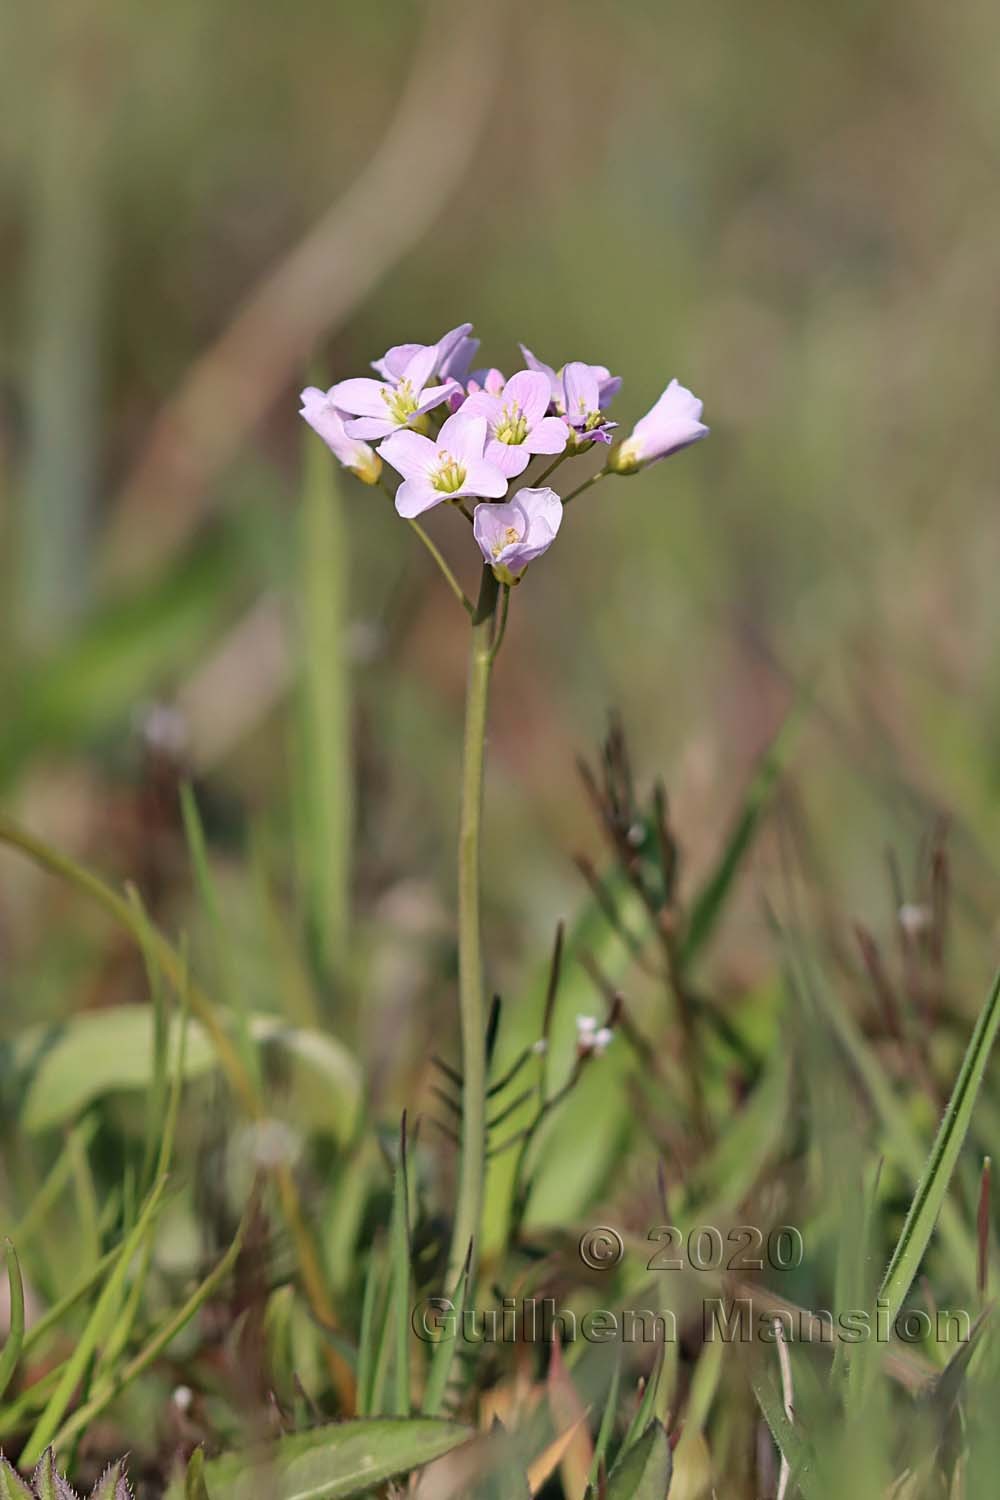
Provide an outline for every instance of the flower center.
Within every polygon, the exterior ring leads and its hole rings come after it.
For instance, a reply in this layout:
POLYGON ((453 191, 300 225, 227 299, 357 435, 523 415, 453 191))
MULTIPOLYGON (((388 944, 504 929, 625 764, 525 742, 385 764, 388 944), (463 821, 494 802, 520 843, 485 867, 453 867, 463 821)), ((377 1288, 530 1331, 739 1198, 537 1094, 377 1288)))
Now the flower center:
POLYGON ((431 477, 433 487, 441 493, 452 494, 462 488, 466 478, 466 469, 449 453, 445 450, 439 450, 439 462, 431 477))
POLYGON ((507 445, 518 445, 524 442, 528 432, 528 425, 522 410, 517 405, 503 406, 495 431, 496 440, 507 445))
POLYGON ((520 539, 519 533, 514 526, 508 526, 503 533, 502 536, 493 543, 491 549, 494 558, 499 558, 503 551, 509 546, 516 544, 520 539))
POLYGON ((591 431, 602 423, 602 416, 599 410, 587 410, 584 399, 580 398, 577 403, 577 410, 575 414, 567 417, 573 427, 583 431, 591 431))
POLYGON ((406 425, 410 416, 416 411, 418 403, 410 380, 403 378, 393 390, 383 387, 380 393, 393 421, 401 425, 406 425))

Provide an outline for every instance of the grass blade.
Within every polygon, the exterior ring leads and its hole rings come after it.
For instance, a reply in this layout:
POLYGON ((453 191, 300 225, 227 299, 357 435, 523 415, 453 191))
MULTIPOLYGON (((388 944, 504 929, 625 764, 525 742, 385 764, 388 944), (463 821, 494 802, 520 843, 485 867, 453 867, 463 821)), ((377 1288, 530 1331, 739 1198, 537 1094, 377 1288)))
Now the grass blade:
POLYGON ((753 1391, 764 1418, 781 1455, 786 1461, 791 1472, 791 1490, 797 1485, 804 1500, 826 1500, 818 1487, 811 1452, 798 1430, 787 1417, 781 1395, 769 1377, 758 1373, 752 1377, 753 1391))
POLYGON ((302 867, 310 934, 322 975, 329 980, 343 974, 347 958, 352 822, 349 673, 345 639, 348 581, 348 548, 336 465, 310 432, 304 438, 304 488, 301 525, 301 671, 298 760, 302 805, 298 808, 302 867))
POLYGON ((434 1348, 422 1408, 423 1414, 427 1416, 439 1416, 444 1403, 458 1340, 458 1330, 462 1328, 472 1257, 471 1242, 463 1269, 450 1300, 454 1313, 455 1334, 451 1337, 444 1337, 434 1348))
POLYGON ((357 1371, 357 1412, 360 1417, 372 1415, 372 1399, 375 1375, 376 1342, 375 1323, 378 1298, 378 1245, 373 1245, 370 1251, 364 1286, 359 1333, 357 1371))
POLYGON ((230 1271, 241 1249, 255 1205, 250 1203, 233 1241, 223 1257, 177 1312, 172 1315, 118 1374, 100 1384, 88 1400, 75 1411, 53 1439, 53 1446, 60 1447, 91 1424, 115 1397, 148 1368, 190 1321, 230 1271))
POLYGON ((394 1353, 393 1409, 391 1415, 404 1418, 410 1414, 409 1360, 410 1272, 410 1243, 408 1215, 407 1152, 406 1115, 404 1111, 400 1127, 399 1157, 394 1177, 390 1240, 391 1273, 392 1281, 391 1319, 394 1353))
POLYGON ((59 1383, 35 1427, 21 1456, 23 1465, 35 1464, 53 1440, 73 1395, 81 1380, 99 1340, 106 1335, 121 1294, 129 1267, 152 1224, 166 1185, 166 1177, 161 1177, 152 1190, 134 1229, 123 1243, 115 1264, 72 1354, 63 1368, 59 1383))
POLYGON ((672 1456, 668 1437, 663 1425, 654 1420, 635 1444, 619 1458, 610 1476, 607 1492, 608 1500, 660 1500, 667 1495, 672 1471, 672 1456))
POLYGON ((1000 977, 999 973, 978 1019, 945 1111, 926 1167, 918 1185, 900 1235, 879 1289, 879 1300, 887 1305, 889 1323, 895 1320, 917 1272, 938 1218, 960 1151, 969 1127, 988 1058, 1000 1026, 1000 977))
POLYGON ((259 1088, 260 1084, 257 1053, 251 1042, 247 1009, 244 1000, 244 987, 241 982, 227 925, 224 920, 210 866, 206 839, 195 795, 190 783, 183 783, 179 791, 184 828, 201 905, 206 915, 213 942, 216 965, 216 981, 220 995, 227 1003, 234 1020, 244 1066, 259 1088))
POLYGON ((8 1335, 0 1358, 0 1397, 4 1393, 17 1366, 22 1351, 25 1328, 25 1315, 23 1285, 17 1254, 13 1244, 8 1238, 4 1245, 10 1300, 8 1335))
POLYGON ((737 818, 715 867, 694 901, 681 945, 680 956, 683 967, 690 965, 709 941, 724 910, 732 885, 753 842, 761 818, 768 805, 787 760, 800 720, 794 711, 786 720, 759 761, 737 818))

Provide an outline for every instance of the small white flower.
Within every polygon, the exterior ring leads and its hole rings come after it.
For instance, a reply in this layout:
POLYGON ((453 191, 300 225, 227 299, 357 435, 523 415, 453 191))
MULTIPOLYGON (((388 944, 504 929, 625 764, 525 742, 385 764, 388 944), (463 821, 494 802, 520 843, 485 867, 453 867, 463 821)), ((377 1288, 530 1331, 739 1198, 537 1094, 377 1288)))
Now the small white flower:
POLYGON ((602 1056, 613 1039, 613 1031, 608 1026, 599 1026, 596 1018, 590 1016, 578 1015, 576 1019, 577 1037, 577 1049, 581 1056, 591 1055, 602 1056))
POLYGON ((908 936, 915 937, 925 933, 930 929, 933 923, 933 913, 927 905, 914 903, 906 903, 899 908, 898 917, 900 925, 908 936))
POLYGON ((185 716, 179 708, 162 702, 154 702, 140 709, 136 715, 136 727, 150 749, 176 758, 181 756, 187 748, 189 733, 185 716))
POLYGON ((246 1125, 234 1138, 234 1144, 239 1158, 258 1169, 266 1171, 293 1166, 301 1153, 303 1142, 300 1133, 286 1122, 270 1117, 246 1125))
POLYGON ((548 1050, 548 1042, 546 1038, 542 1037, 533 1044, 531 1050, 534 1055, 545 1055, 548 1050))

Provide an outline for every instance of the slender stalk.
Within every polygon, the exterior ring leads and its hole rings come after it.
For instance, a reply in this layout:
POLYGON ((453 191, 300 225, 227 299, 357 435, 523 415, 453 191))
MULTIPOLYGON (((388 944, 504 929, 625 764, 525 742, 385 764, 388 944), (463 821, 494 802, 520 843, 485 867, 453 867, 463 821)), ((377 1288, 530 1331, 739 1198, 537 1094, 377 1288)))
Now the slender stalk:
POLYGON ((567 449, 557 456, 532 482, 534 487, 540 487, 568 457, 574 456, 567 449))
POLYGON ((474 606, 465 593, 444 557, 426 531, 415 520, 408 523, 418 536, 426 549, 435 562, 449 588, 470 618, 474 611, 474 606))
POLYGON ((491 651, 491 661, 496 659, 505 636, 509 611, 511 588, 510 584, 504 584, 501 589, 501 595, 497 621, 491 651))
POLYGON ((472 1244, 469 1287, 473 1286, 481 1219, 485 1164, 486 1022, 481 933, 480 883, 481 863, 481 829, 489 685, 494 652, 494 620, 499 588, 490 568, 484 568, 479 599, 473 616, 467 687, 458 863, 459 994, 462 1051, 463 1095, 461 1164, 447 1285, 457 1285, 472 1244))
POLYGON ((564 506, 569 504, 572 500, 606 476, 610 472, 607 468, 603 468, 582 483, 575 489, 562 499, 564 506))
MULTIPOLYGON (((435 543, 417 520, 408 519, 408 523, 434 561, 449 588, 463 608, 471 617, 475 607, 462 588, 458 580, 435 543)), ((379 481, 379 486, 390 500, 394 502, 394 493, 383 477, 379 481)))

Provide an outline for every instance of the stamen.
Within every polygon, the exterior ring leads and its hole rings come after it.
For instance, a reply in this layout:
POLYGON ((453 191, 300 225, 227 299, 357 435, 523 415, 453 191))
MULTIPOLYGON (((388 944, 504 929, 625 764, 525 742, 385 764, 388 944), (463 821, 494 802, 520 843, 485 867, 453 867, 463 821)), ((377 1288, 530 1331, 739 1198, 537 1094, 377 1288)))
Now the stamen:
POLYGON ((520 535, 514 526, 508 526, 505 530, 501 538, 495 541, 492 545, 491 550, 494 558, 498 558, 507 547, 516 543, 520 540, 520 535))
POLYGON ((466 478, 466 469, 447 450, 440 450, 438 455, 439 463, 432 476, 433 487, 441 493, 452 494, 462 488, 466 478))
POLYGON ((393 420, 401 425, 407 424, 409 417, 415 413, 418 403, 410 380, 402 379, 393 391, 383 386, 380 393, 393 420))
POLYGON ((528 425, 521 409, 515 405, 503 407, 495 432, 496 440, 508 445, 517 445, 523 443, 527 435, 528 425))

